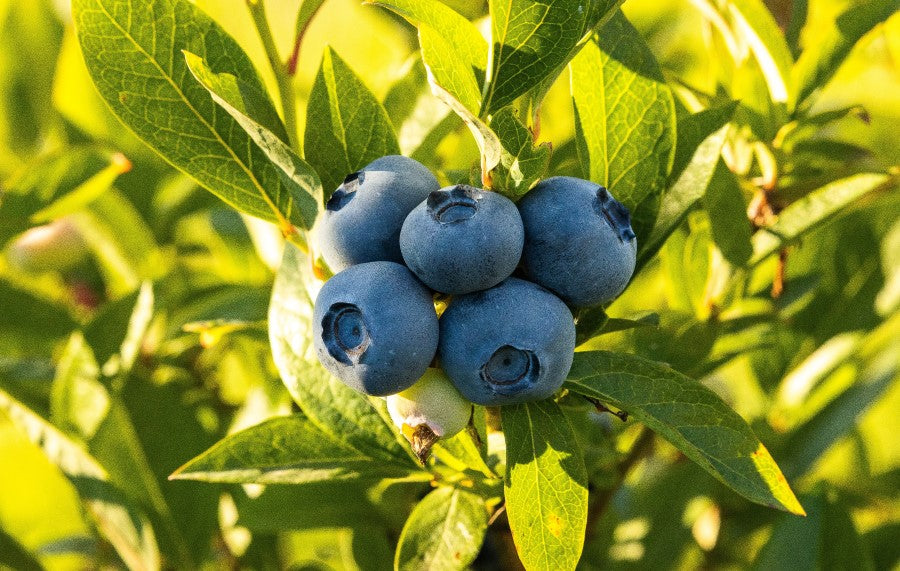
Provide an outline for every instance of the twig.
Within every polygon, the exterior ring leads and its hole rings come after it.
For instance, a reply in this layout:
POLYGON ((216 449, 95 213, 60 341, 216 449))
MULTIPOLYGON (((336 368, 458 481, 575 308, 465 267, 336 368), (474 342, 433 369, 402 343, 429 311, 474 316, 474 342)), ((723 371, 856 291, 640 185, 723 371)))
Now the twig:
POLYGON ((263 0, 245 0, 268 60, 276 80, 281 100, 281 106, 286 129, 288 133, 289 142, 294 149, 299 151, 296 141, 297 133, 297 117, 295 97, 291 75, 288 72, 288 68, 282 61, 278 53, 267 19, 263 0))

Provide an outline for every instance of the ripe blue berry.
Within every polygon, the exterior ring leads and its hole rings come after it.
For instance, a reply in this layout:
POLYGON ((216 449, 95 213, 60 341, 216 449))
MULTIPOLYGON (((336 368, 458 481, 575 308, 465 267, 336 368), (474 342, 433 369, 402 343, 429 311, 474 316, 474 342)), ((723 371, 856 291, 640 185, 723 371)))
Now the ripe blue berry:
POLYGON ((414 160, 400 155, 389 155, 375 160, 359 171, 348 175, 343 183, 331 196, 316 230, 322 255, 332 271, 337 272, 356 264, 374 261, 403 262, 399 244, 400 228, 409 212, 440 186, 436 178, 426 167, 414 160))
POLYGON ((590 306, 611 301, 625 289, 635 268, 637 244, 627 208, 613 198, 605 188, 592 182, 572 177, 553 177, 538 183, 518 204, 525 229, 525 241, 522 262, 529 279, 551 290, 568 303, 577 306, 590 306))
POLYGON ((427 285, 433 289, 448 294, 464 294, 493 287, 511 275, 520 260, 524 238, 524 232, 520 215, 514 204, 502 195, 465 185, 457 185, 434 191, 406 217, 400 236, 400 247, 406 264, 427 285))
POLYGON ((561 387, 572 364, 575 341, 575 328, 572 314, 560 299, 536 284, 516 278, 510 278, 488 290, 453 298, 440 320, 439 358, 442 367, 459 391, 468 399, 477 404, 493 406, 543 399, 552 395, 561 387))
POLYGON ((318 358, 327 369, 345 384, 365 394, 383 396, 399 392, 411 386, 426 371, 436 352, 439 328, 431 293, 405 266, 391 262, 370 262, 353 266, 337 274, 324 284, 317 297, 314 309, 314 343, 318 358))

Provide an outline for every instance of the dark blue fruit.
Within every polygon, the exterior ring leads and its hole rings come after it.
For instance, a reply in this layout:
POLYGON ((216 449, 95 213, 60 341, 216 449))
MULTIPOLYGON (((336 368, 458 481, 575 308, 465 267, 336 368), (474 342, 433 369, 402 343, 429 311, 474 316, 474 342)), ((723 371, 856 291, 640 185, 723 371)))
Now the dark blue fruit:
POLYGON ((530 279, 554 292, 568 303, 577 306, 590 306, 610 301, 619 295, 626 287, 635 268, 637 247, 635 235, 631 227, 629 210, 610 195, 606 188, 587 180, 562 176, 546 179, 535 186, 518 204, 525 229, 525 242, 522 259, 524 268, 530 279))
POLYGON ((434 191, 406 217, 400 236, 400 248, 406 264, 424 283, 433 289, 448 294, 464 294, 493 287, 511 275, 518 264, 522 253, 524 234, 521 218, 514 203, 502 195, 465 185, 457 185, 434 191))
POLYGON ((439 358, 442 367, 461 394, 475 404, 494 406, 544 399, 554 394, 562 385, 572 364, 575 344, 575 328, 572 314, 561 300, 540 286, 518 278, 509 278, 497 286, 488 290, 453 298, 440 320, 439 358))
POLYGON ((410 387, 423 375, 434 357, 438 342, 439 327, 431 293, 405 266, 391 262, 371 262, 353 266, 337 274, 325 283, 317 297, 314 309, 314 342, 317 356, 326 369, 347 385, 365 394, 383 396, 397 393, 410 387))
POLYGON ((440 187, 438 181, 427 168, 415 160, 399 155, 389 155, 375 160, 359 171, 349 175, 328 201, 316 231, 322 255, 332 271, 337 272, 356 264, 374 261, 403 262, 399 244, 399 235, 404 220, 410 211, 427 197, 430 192, 440 187))

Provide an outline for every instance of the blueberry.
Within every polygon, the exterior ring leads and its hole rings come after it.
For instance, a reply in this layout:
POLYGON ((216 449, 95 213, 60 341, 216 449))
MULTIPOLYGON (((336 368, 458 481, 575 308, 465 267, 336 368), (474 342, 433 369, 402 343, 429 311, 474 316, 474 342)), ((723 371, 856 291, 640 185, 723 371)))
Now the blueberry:
POLYGON ((637 244, 628 209, 610 195, 606 188, 592 182, 577 178, 560 176, 547 179, 535 186, 518 204, 525 229, 525 242, 522 261, 528 278, 549 289, 574 306, 590 306, 610 301, 619 295, 626 287, 635 268, 637 244))
POLYGON ((407 214, 433 191, 440 187, 438 181, 427 168, 415 160, 399 155, 389 155, 375 160, 359 171, 348 175, 328 201, 316 231, 322 255, 332 271, 337 272, 356 264, 374 261, 403 262, 399 244, 400 229, 407 214))
POLYGON ((457 390, 441 369, 431 368, 411 387, 395 395, 387 397, 387 408, 393 422, 410 442, 415 452, 423 462, 427 457, 433 444, 440 438, 449 438, 467 427, 472 411, 472 406, 457 390))
POLYGON ((575 328, 571 312, 559 298, 536 284, 516 278, 509 278, 499 285, 487 290, 453 298, 440 320, 439 358, 442 367, 459 391, 473 403, 490 406, 544 399, 552 395, 562 386, 572 364, 575 344, 575 328))
POLYGON ((524 232, 520 215, 514 204, 502 195, 464 185, 456 185, 431 192, 406 218, 400 234, 400 247, 406 264, 428 287, 447 294, 464 294, 493 287, 511 275, 520 260, 524 238, 524 232))
POLYGON ((439 326, 430 291, 404 266, 391 262, 371 262, 353 266, 337 274, 325 283, 317 297, 314 309, 314 340, 317 356, 326 369, 347 385, 365 394, 381 396, 397 393, 409 387, 423 375, 434 357, 438 341, 439 326))

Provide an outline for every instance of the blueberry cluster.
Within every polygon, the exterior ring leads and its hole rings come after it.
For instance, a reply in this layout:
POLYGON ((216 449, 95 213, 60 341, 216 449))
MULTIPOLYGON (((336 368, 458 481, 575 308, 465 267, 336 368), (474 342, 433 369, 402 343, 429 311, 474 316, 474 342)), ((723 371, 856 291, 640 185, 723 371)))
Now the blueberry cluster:
POLYGON ((541 181, 516 205, 501 194, 461 184, 443 188, 425 166, 404 156, 385 156, 348 176, 329 200, 316 231, 323 258, 336 274, 322 286, 314 308, 314 337, 317 354, 322 364, 345 384, 368 395, 386 396, 409 390, 435 361, 466 400, 481 405, 502 405, 547 398, 560 388, 571 366, 575 344, 575 324, 570 308, 604 303, 622 293, 634 270, 637 246, 627 209, 598 184, 571 177, 554 177, 541 181), (440 319, 435 308, 434 292, 451 296, 440 319))

